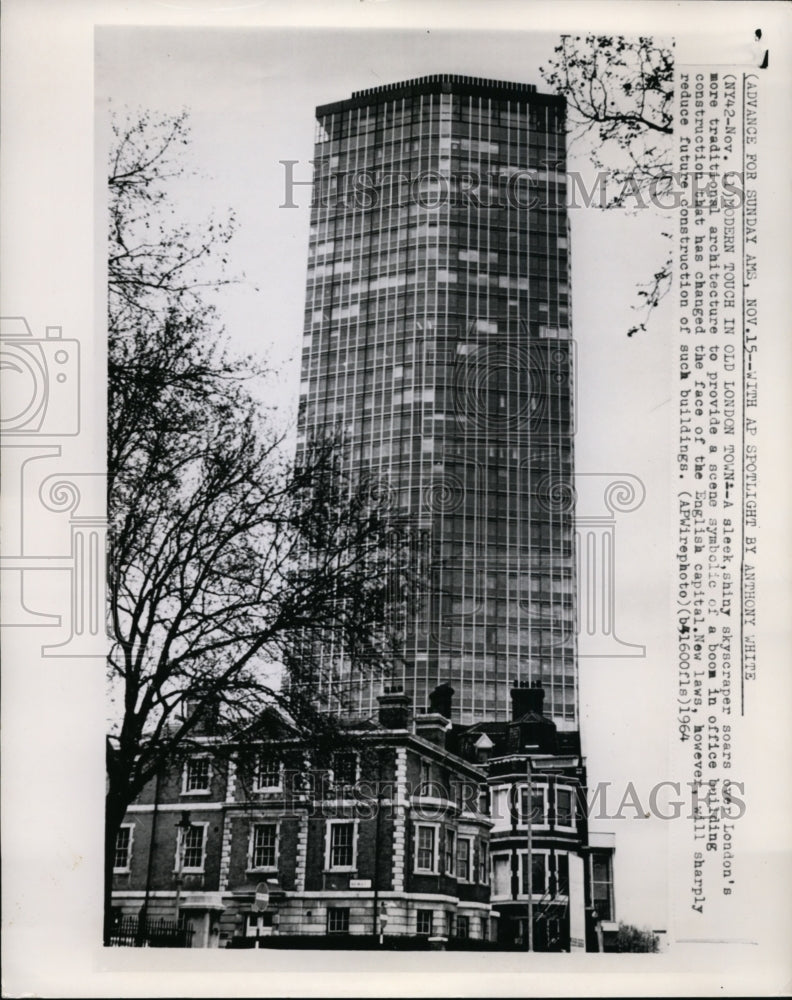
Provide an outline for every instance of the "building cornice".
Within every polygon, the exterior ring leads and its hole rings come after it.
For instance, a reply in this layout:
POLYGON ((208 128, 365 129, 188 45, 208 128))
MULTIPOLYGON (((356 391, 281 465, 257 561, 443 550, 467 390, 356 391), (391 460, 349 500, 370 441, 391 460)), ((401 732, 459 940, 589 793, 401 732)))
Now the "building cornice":
POLYGON ((453 74, 435 74, 353 92, 350 98, 316 107, 316 114, 319 118, 353 109, 424 94, 454 94, 462 96, 484 97, 540 105, 552 105, 562 108, 566 105, 564 98, 558 95, 537 92, 537 85, 453 74))

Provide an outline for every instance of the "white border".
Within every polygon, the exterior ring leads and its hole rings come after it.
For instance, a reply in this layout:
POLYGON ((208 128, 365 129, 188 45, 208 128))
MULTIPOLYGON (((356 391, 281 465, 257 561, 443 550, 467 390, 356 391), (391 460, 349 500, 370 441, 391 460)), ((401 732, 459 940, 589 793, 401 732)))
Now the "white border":
MULTIPOLYGON (((120 952, 108 955, 100 948, 104 695, 103 671, 95 660, 41 661, 24 636, 4 637, 3 761, 4 967, 5 995, 143 996, 382 995, 523 995, 532 991, 552 995, 769 995, 788 992, 792 974, 789 957, 789 794, 772 795, 789 758, 790 681, 779 675, 756 739, 773 738, 773 763, 763 787, 776 809, 754 846, 764 905, 755 914, 755 942, 700 947, 693 943, 650 960, 637 956, 565 956, 562 967, 549 956, 501 955, 485 968, 477 955, 403 956, 323 954, 267 953, 267 971, 262 971, 260 954, 120 952), (223 968, 221 981, 204 973, 223 968)), ((520 28, 644 32, 695 32, 712 47, 722 31, 752 33, 760 24, 771 48, 771 66, 790 66, 789 7, 783 4, 553 3, 399 2, 268 4, 235 0, 173 0, 169 3, 109 0, 5 0, 2 39, 3 315, 25 314, 37 333, 50 322, 83 339, 89 421, 79 442, 90 467, 100 467, 103 452, 102 379, 104 348, 89 332, 101 324, 104 294, 93 287, 93 244, 101 229, 93 224, 93 27, 101 22, 212 26, 345 25, 363 29, 413 26, 422 32, 449 26, 513 31, 520 28)), ((765 95, 767 111, 779 122, 776 149, 782 179, 786 160, 789 80, 765 95)), ((776 467, 777 498, 786 498, 789 484, 786 435, 779 433, 775 452, 767 451, 764 468, 776 467)), ((780 406, 790 356, 773 347, 782 384, 767 383, 766 390, 780 406)), ((778 528, 779 554, 787 552, 786 518, 769 508, 768 530, 778 528)), ((777 213, 788 231, 789 194, 782 180, 773 194, 777 213)), ((788 258, 788 241, 780 246, 780 268, 788 258)), ((788 427, 787 403, 776 426, 788 427)))

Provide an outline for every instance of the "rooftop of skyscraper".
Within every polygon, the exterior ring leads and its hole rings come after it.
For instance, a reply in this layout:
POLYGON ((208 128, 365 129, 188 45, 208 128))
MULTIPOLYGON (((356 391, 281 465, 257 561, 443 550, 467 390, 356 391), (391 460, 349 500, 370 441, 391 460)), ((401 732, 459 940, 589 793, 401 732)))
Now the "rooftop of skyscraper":
POLYGON ((503 100, 530 100, 537 103, 564 105, 564 98, 555 94, 538 93, 535 84, 506 81, 456 74, 434 74, 356 91, 347 99, 317 107, 317 115, 321 116, 368 105, 379 100, 389 100, 429 93, 451 93, 466 96, 490 97, 503 100))

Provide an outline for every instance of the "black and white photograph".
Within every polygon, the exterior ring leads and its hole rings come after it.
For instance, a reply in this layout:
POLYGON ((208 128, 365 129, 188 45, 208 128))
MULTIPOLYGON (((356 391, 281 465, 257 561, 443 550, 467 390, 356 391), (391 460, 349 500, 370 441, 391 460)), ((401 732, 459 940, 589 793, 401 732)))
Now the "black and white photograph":
POLYGON ((5 995, 123 996, 470 995, 790 995, 790 850, 788 620, 787 418, 791 355, 780 311, 790 248, 789 191, 779 180, 788 143, 789 11, 771 4, 399 4, 77 4, 44 26, 53 4, 10 2, 5 20, 2 345, 4 857, 5 995))

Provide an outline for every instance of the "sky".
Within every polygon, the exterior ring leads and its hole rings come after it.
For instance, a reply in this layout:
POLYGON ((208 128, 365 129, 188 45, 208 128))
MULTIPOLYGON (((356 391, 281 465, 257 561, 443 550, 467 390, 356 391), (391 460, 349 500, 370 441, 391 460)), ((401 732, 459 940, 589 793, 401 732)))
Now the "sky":
MULTIPOLYGON (((310 180, 315 105, 343 99, 356 90, 433 73, 455 73, 543 85, 538 67, 551 55, 556 36, 517 30, 510 32, 413 30, 134 28, 97 28, 95 74, 98 141, 106 140, 107 107, 151 110, 169 115, 188 108, 193 138, 184 156, 197 175, 179 182, 176 206, 181 217, 198 225, 211 213, 233 208, 240 224, 230 247, 231 270, 245 279, 218 292, 217 305, 233 345, 267 358, 275 374, 259 391, 263 404, 276 407, 284 424, 293 421, 296 405, 308 237, 309 187, 296 188, 296 208, 284 208, 284 160, 296 161, 295 179, 310 180)), ((673 460, 671 311, 666 300, 655 313, 648 333, 627 338, 637 282, 645 281, 664 259, 660 231, 668 225, 650 211, 635 214, 582 208, 571 212, 573 334, 577 347, 577 473, 637 476, 645 486, 646 499, 638 509, 618 516, 615 534, 615 630, 622 640, 647 647, 643 657, 580 659, 581 726, 591 785, 610 781, 609 812, 615 812, 630 782, 644 803, 654 783, 674 779, 668 768, 670 673, 674 668, 670 629, 671 513, 668 471, 673 460)), ((629 807, 621 820, 594 820, 591 829, 616 831, 616 904, 617 918, 654 928, 666 927, 668 823, 654 817, 638 819, 629 807)), ((570 150, 569 170, 586 170, 586 149, 570 150)), ((578 508, 578 516, 600 512, 578 508)))

